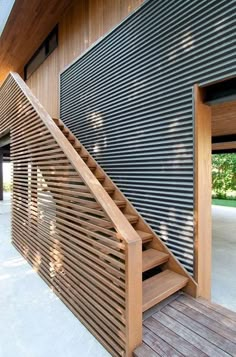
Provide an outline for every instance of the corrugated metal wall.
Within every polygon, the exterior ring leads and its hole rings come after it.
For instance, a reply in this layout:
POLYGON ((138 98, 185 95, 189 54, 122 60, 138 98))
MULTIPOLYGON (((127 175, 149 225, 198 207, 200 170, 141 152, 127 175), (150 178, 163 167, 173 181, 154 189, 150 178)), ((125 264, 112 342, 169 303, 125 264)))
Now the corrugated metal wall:
POLYGON ((236 65, 235 36, 235 0, 149 0, 141 8, 68 68, 61 75, 60 99, 61 103, 61 118, 96 159, 189 271, 193 273, 193 245, 194 235, 193 214, 194 196, 193 167, 194 145, 192 95, 192 86, 196 83, 203 84, 235 74, 236 65))

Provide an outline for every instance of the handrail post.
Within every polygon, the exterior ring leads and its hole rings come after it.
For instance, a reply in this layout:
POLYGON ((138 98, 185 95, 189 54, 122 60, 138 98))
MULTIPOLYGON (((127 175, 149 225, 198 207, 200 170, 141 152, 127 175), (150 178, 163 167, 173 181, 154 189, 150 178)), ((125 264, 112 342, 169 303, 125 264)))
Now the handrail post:
POLYGON ((133 351, 142 343, 142 246, 141 241, 134 241, 130 243, 126 243, 126 322, 127 320, 126 329, 126 356, 130 357, 133 355, 133 351))

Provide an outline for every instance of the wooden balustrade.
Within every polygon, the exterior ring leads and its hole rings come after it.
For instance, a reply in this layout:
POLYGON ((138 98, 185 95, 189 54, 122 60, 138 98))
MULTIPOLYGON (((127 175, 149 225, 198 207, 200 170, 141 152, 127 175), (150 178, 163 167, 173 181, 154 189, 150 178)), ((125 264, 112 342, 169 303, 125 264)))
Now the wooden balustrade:
POLYGON ((109 187, 105 190, 83 160, 34 96, 18 74, 11 73, 0 89, 0 133, 10 129, 11 141, 11 160, 13 164, 12 234, 13 244, 61 299, 113 356, 131 356, 133 350, 142 342, 142 242, 140 237, 109 195, 109 187))

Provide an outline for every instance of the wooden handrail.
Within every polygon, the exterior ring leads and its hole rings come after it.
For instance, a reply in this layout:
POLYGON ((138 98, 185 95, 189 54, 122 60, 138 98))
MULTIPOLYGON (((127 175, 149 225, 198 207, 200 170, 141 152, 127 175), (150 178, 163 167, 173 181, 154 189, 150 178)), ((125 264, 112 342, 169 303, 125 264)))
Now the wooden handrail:
POLYGON ((142 341, 142 243, 141 238, 85 163, 17 73, 10 73, 0 89, 0 132, 11 129, 11 157, 13 161, 13 204, 12 227, 13 243, 66 304, 114 356, 131 356, 133 351, 142 341), (76 208, 82 197, 88 197, 83 201, 99 207, 98 214, 100 218, 96 217, 91 209, 86 208, 85 204, 76 208), (43 141, 32 142, 40 134, 43 141), (97 296, 98 301, 93 301, 92 296, 97 296), (54 188, 60 183, 60 189, 54 188), (74 188, 74 180, 78 188, 74 188))

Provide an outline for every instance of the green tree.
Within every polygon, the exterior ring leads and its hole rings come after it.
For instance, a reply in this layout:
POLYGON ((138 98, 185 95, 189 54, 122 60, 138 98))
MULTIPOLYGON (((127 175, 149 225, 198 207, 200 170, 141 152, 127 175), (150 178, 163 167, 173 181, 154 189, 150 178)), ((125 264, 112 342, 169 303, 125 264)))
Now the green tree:
POLYGON ((227 194, 227 191, 236 191, 236 154, 214 154, 212 161, 212 182, 213 190, 217 198, 226 198, 227 194))

